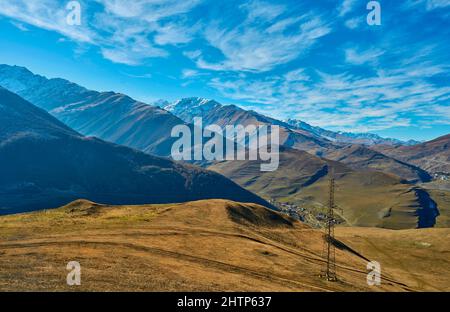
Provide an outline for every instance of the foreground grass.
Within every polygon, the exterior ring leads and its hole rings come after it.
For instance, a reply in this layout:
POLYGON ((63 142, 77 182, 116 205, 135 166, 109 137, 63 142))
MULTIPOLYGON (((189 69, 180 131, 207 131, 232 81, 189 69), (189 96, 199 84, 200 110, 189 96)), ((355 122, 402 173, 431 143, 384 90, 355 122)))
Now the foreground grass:
POLYGON ((382 230, 376 235, 366 229, 343 229, 339 234, 343 242, 359 253, 346 248, 337 250, 339 282, 329 283, 318 277, 324 263, 322 256, 322 233, 290 218, 254 204, 243 204, 221 200, 210 200, 182 204, 134 206, 106 206, 84 201, 78 201, 58 209, 0 218, 0 290, 7 291, 25 290, 52 291, 80 290, 87 291, 370 291, 449 290, 448 253, 448 230, 411 231, 403 236, 399 234, 407 232, 382 230), (366 283, 366 270, 367 258, 380 261, 383 269, 383 284, 378 287, 368 287, 366 283), (66 285, 66 266, 69 261, 78 261, 82 267, 82 285, 74 288, 66 285), (425 274, 421 274, 427 265, 434 267, 425 274), (421 241, 433 246, 425 248, 421 241))

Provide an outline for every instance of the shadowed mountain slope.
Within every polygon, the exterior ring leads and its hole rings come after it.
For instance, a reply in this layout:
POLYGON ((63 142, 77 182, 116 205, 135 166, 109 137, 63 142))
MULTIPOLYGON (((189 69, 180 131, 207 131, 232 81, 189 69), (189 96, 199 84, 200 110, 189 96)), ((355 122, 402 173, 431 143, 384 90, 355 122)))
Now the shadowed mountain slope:
POLYGON ((67 127, 45 112, 5 89, 0 87, 0 163, 0 214, 12 213, 58 206, 80 197, 112 204, 168 203, 210 198, 222 198, 268 205, 265 201, 240 187, 233 182, 218 174, 192 166, 178 164, 168 159, 151 156, 133 149, 105 142, 95 138, 86 138, 67 127))

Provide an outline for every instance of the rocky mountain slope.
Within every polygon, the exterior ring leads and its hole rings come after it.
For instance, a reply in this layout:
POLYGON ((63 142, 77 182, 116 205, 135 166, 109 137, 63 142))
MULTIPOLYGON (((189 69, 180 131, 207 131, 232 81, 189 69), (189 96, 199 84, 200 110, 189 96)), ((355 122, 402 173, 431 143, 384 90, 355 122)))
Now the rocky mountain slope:
POLYGON ((138 149, 145 152, 161 156, 169 156, 174 139, 170 137, 170 132, 173 127, 184 123, 180 119, 162 109, 139 102, 125 95, 112 92, 99 92, 88 90, 78 85, 63 79, 50 79, 34 74, 25 68, 16 66, 0 65, 0 85, 22 97, 33 104, 47 111, 52 115, 73 129, 86 136, 94 136, 107 141, 138 149))
MULTIPOLYGON (((262 125, 276 125, 280 127, 280 145, 291 147, 307 151, 314 154, 323 152, 332 146, 331 142, 318 136, 313 135, 305 131, 291 129, 287 123, 265 116, 253 111, 248 111, 233 105, 223 105, 215 101, 201 98, 185 98, 165 106, 165 109, 171 112, 186 122, 192 123, 195 117, 201 117, 204 125, 209 125, 213 124, 221 126, 223 128, 228 125, 240 125, 244 126, 253 125, 257 126, 262 125)), ((240 142, 241 144, 246 142, 240 142)))
POLYGON ((450 134, 449 134, 430 141, 412 146, 389 146, 383 145, 373 146, 372 148, 385 154, 403 161, 414 164, 432 173, 443 173, 450 176, 450 134))
POLYGON ((187 98, 175 102, 164 107, 185 121, 191 123, 194 117, 202 117, 204 125, 217 124, 223 128, 227 125, 278 125, 280 128, 280 145, 286 147, 293 148, 299 150, 305 151, 311 154, 327 158, 341 162, 356 170, 367 169, 394 174, 405 180, 412 182, 425 182, 431 179, 430 175, 425 171, 413 165, 402 162, 378 152, 376 152, 361 144, 351 144, 332 141, 314 132, 307 129, 301 129, 284 122, 265 116, 253 111, 247 111, 234 105, 222 105, 216 101, 199 98, 187 98))

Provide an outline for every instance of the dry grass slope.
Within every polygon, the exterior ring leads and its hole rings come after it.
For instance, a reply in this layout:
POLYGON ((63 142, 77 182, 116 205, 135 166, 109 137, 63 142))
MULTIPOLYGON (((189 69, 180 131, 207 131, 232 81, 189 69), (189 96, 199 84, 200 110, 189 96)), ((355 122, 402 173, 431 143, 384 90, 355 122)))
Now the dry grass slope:
MULTIPOLYGON (((402 264, 383 255, 387 259, 383 266, 383 283, 381 287, 369 288, 366 283, 366 259, 349 250, 337 249, 338 272, 341 282, 335 283, 326 282, 318 277, 323 263, 321 256, 322 244, 322 233, 283 215, 254 204, 244 204, 222 200, 213 200, 176 204, 135 206, 107 206, 80 200, 58 209, 4 217, 0 217, 0 290, 7 291, 25 290, 54 291, 76 290, 89 291, 276 291, 400 291, 449 289, 448 262, 448 230, 426 232, 425 241, 433 246, 430 250, 444 252, 437 263, 435 253, 420 253, 420 267, 404 268, 402 264), (79 261, 82 267, 82 285, 78 288, 70 288, 66 284, 66 264, 70 261, 79 261), (412 277, 428 264, 434 268, 417 281, 412 277), (439 279, 438 285, 432 286, 432 280, 439 279)), ((348 229, 345 235, 356 249, 369 258, 379 259, 379 254, 370 246, 379 242, 379 237, 371 236, 368 245, 364 239, 365 232, 360 236, 348 229)), ((406 238, 411 243, 405 244, 397 235, 392 243, 399 248, 395 252, 403 257, 409 254, 413 238, 425 232, 410 231, 406 238)), ((392 232, 381 232, 380 238, 384 243, 390 239, 392 232)))
POLYGON ((394 279, 398 279, 415 289, 419 289, 429 291, 450 291, 450 230, 443 228, 439 229, 401 230, 402 231, 373 228, 337 228, 336 235, 348 245, 370 258, 379 262, 382 268, 389 269, 389 273, 394 279))

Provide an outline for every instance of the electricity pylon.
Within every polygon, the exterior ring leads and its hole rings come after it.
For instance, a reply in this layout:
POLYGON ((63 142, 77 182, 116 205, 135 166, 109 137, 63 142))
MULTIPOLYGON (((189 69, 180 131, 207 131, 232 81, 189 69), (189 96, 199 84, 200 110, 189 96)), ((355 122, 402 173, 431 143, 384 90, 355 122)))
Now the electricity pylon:
POLYGON ((324 236, 323 257, 326 261, 326 262, 322 271, 321 276, 329 281, 337 281, 336 269, 334 237, 334 229, 335 223, 334 212, 335 204, 334 199, 335 187, 334 170, 332 170, 330 174, 329 189, 329 193, 328 208, 326 216, 325 232, 324 236))

